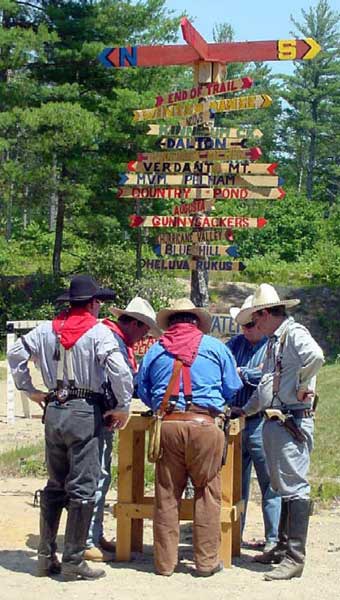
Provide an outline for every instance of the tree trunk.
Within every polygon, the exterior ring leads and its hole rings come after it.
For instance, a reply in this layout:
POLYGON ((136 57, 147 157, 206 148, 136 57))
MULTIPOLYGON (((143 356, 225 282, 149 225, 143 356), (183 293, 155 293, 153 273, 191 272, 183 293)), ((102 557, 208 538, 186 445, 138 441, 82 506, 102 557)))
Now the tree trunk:
MULTIPOLYGON (((65 191, 61 191, 59 190, 57 194, 57 211, 56 220, 55 237, 53 254, 52 265, 53 269, 53 273, 55 277, 59 277, 61 273, 61 257, 63 237, 64 224, 65 206, 65 199, 66 195, 65 191)), ((66 179, 67 172, 65 167, 63 165, 61 178, 62 182, 66 179)))
POLYGON ((52 232, 56 230, 57 211, 58 205, 58 185, 57 162, 56 157, 57 156, 53 155, 53 185, 54 189, 49 200, 49 231, 52 232))
MULTIPOLYGON (((312 200, 313 195, 314 179, 314 173, 316 153, 317 137, 316 131, 316 127, 312 127, 310 131, 310 138, 309 153, 307 167, 306 188, 306 192, 308 200, 312 200)), ((316 125, 318 120, 318 115, 316 102, 314 100, 311 107, 312 119, 314 124, 316 125)))

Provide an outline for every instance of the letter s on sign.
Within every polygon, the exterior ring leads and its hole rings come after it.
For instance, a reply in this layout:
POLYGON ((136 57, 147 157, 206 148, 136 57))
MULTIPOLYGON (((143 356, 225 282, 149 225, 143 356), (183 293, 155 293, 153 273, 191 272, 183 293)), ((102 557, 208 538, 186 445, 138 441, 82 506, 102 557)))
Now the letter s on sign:
POLYGON ((292 39, 290 40, 278 40, 278 59, 281 60, 292 60, 296 59, 296 40, 292 39))

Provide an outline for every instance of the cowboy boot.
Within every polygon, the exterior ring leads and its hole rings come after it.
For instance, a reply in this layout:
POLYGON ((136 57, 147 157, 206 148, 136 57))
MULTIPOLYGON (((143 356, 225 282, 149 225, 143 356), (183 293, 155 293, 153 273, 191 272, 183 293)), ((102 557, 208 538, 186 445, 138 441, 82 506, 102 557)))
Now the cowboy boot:
POLYGON ((61 573, 61 565, 57 557, 56 552, 57 548, 56 539, 62 511, 65 504, 65 495, 63 491, 45 490, 40 493, 40 537, 38 549, 38 555, 37 576, 42 577, 61 573))
POLYGON ((278 564, 285 558, 287 547, 287 542, 288 538, 287 534, 288 524, 288 501, 282 499, 280 520, 278 532, 278 541, 274 548, 271 549, 267 552, 265 551, 261 554, 256 555, 252 560, 263 564, 278 564))
POLYGON ((265 580, 288 580, 297 577, 301 577, 304 566, 306 550, 306 543, 309 520, 310 508, 310 503, 309 499, 296 498, 298 499, 289 500, 288 517, 288 538, 286 554, 278 568, 265 575, 265 580))
POLYGON ((106 576, 105 571, 100 569, 91 569, 83 558, 88 531, 94 507, 94 502, 71 500, 69 504, 67 521, 65 533, 64 550, 62 561, 62 574, 66 580, 79 579, 93 580, 106 576))

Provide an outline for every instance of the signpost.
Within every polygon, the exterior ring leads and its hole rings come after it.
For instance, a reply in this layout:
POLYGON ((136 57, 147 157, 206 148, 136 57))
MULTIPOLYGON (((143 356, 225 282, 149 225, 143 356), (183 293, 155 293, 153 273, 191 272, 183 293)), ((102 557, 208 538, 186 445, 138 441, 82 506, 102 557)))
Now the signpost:
POLYGON ((105 48, 98 57, 104 66, 116 68, 169 65, 192 65, 194 72, 194 84, 191 88, 156 96, 154 107, 134 111, 134 122, 178 118, 179 124, 151 123, 147 134, 161 136, 160 145, 165 151, 138 153, 137 160, 128 162, 128 173, 121 174, 117 198, 133 198, 136 202, 136 214, 130 216, 130 227, 139 228, 191 228, 190 232, 161 233, 157 250, 160 255, 191 255, 193 259, 142 259, 139 246, 139 265, 147 268, 167 270, 191 269, 191 298, 198 307, 208 304, 207 271, 243 270, 245 266, 241 261, 207 260, 208 257, 237 256, 237 247, 223 244, 211 245, 213 241, 233 240, 231 228, 263 228, 267 222, 263 217, 206 215, 212 211, 214 200, 281 200, 285 194, 281 187, 282 182, 276 174, 277 163, 253 164, 263 154, 258 146, 247 148, 249 139, 259 138, 263 135, 259 129, 214 127, 214 113, 260 109, 269 107, 273 100, 266 94, 241 95, 219 98, 220 94, 230 94, 251 88, 253 81, 248 77, 225 80, 225 65, 232 62, 284 60, 309 60, 315 57, 321 48, 312 38, 265 41, 208 44, 186 17, 181 22, 182 32, 186 45, 144 46, 105 48), (179 201, 172 207, 173 215, 140 215, 140 200, 162 199, 179 201))

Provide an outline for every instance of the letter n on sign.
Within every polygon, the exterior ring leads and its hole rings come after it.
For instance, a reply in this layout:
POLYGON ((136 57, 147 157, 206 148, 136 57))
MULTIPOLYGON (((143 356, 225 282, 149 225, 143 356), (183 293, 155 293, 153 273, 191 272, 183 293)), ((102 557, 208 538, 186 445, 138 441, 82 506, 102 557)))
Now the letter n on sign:
POLYGON ((137 48, 136 46, 128 48, 129 47, 121 47, 119 50, 119 65, 120 67, 129 66, 137 66, 137 48))

